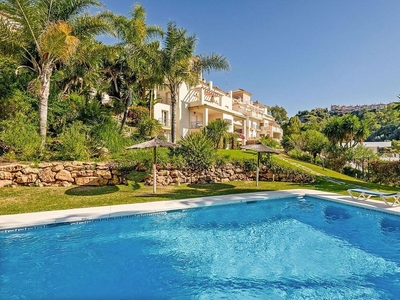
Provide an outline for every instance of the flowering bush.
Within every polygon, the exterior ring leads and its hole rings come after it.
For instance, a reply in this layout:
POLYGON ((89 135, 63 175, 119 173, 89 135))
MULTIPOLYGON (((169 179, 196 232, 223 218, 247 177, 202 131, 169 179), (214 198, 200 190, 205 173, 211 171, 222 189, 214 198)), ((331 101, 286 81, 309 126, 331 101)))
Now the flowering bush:
POLYGON ((372 182, 380 184, 393 186, 400 187, 400 161, 373 161, 369 163, 369 178, 372 182))
POLYGON ((145 119, 149 118, 150 116, 149 111, 147 108, 140 106, 134 106, 129 109, 128 114, 127 125, 129 125, 135 127, 145 119))

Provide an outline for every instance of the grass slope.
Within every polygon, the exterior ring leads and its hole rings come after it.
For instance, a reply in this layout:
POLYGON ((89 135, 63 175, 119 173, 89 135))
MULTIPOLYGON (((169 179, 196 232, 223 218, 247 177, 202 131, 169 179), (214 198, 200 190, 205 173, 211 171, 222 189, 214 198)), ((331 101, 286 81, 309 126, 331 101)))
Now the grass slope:
MULTIPOLYGON (((260 182, 257 188, 254 182, 246 182, 240 181, 202 185, 187 185, 158 187, 157 194, 152 194, 152 187, 135 181, 135 174, 131 175, 128 185, 96 187, 49 187, 43 188, 27 187, 5 188, 0 189, 0 215, 77 208, 157 201, 173 200, 208 196, 234 194, 261 191, 269 191, 304 188, 346 194, 347 188, 361 187, 386 191, 394 191, 394 188, 367 183, 345 175, 307 163, 295 160, 283 155, 273 156, 275 163, 286 167, 290 166, 312 174, 316 177, 316 182, 312 184, 302 184, 283 182, 260 182)), ((244 152, 239 150, 224 150, 221 154, 239 158, 250 158, 255 157, 256 153, 248 151, 244 152)))

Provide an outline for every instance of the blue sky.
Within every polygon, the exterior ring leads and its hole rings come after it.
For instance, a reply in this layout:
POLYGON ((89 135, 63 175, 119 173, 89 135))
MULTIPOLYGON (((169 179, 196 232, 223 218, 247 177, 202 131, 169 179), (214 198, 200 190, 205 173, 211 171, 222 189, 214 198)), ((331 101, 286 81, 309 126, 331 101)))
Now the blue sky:
MULTIPOLYGON (((400 92, 400 0, 394 0, 209 0, 198 1, 178 0, 144 0, 140 2, 147 11, 147 24, 155 24, 165 28, 168 21, 175 21, 177 25, 196 35, 198 39, 197 54, 205 54, 213 52, 225 55, 231 64, 231 70, 227 72, 214 72, 204 75, 207 81, 212 80, 215 85, 226 91, 242 88, 252 93, 252 99, 271 106, 276 105, 284 107, 291 117, 301 110, 310 110, 317 107, 328 108, 333 104, 345 105, 358 104, 387 103, 397 100, 397 96, 400 92)), ((128 15, 135 1, 107 0, 103 2, 108 9, 116 13, 128 15)))

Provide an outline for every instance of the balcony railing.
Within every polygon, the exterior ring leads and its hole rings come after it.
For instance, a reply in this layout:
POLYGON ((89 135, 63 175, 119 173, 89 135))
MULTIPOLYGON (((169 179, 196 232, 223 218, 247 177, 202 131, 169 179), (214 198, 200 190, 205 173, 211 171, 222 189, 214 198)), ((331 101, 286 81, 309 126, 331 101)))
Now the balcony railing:
POLYGON ((161 125, 165 127, 171 127, 171 121, 168 119, 159 118, 158 120, 161 125))
POLYGON ((193 129, 198 128, 202 128, 203 126, 203 122, 201 121, 197 121, 195 122, 190 122, 190 128, 193 129))
POLYGON ((171 105, 171 98, 169 97, 167 98, 162 98, 158 99, 158 103, 166 104, 167 105, 171 105))

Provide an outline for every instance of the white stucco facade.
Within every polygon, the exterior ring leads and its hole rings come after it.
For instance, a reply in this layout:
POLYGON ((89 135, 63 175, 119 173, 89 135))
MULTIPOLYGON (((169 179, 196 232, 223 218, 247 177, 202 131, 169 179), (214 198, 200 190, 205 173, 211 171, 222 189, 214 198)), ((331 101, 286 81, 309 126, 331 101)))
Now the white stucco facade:
MULTIPOLYGON (((263 136, 269 136, 280 142, 283 132, 280 126, 276 123, 274 118, 269 114, 267 106, 251 100, 251 93, 241 89, 233 91, 226 92, 214 86, 212 82, 207 82, 201 81, 197 86, 190 88, 185 84, 181 84, 178 94, 178 99, 176 107, 176 141, 186 136, 192 132, 198 131, 209 123, 215 120, 222 119, 229 123, 228 132, 237 132, 243 142, 254 141, 259 139, 263 136)), ((157 103, 154 107, 154 118, 162 124, 164 134, 169 141, 171 138, 171 96, 169 90, 164 88, 156 90, 157 103)))

